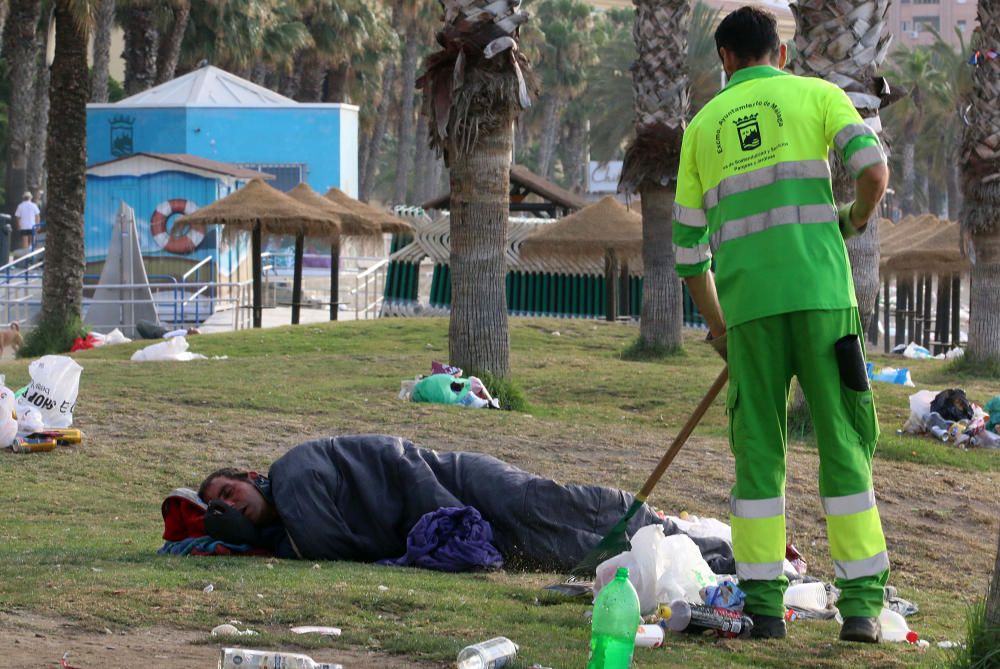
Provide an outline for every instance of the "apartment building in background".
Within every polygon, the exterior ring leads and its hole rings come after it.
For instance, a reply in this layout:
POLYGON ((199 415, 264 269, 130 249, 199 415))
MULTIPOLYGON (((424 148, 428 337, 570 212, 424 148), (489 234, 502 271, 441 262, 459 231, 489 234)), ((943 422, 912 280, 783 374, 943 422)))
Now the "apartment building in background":
POLYGON ((889 15, 890 29, 894 35, 894 46, 915 46, 932 44, 934 40, 933 34, 928 28, 933 27, 946 41, 954 46, 958 46, 960 41, 956 30, 961 33, 966 44, 970 41, 972 31, 976 26, 976 16, 977 6, 975 0, 896 0, 890 4, 889 15))

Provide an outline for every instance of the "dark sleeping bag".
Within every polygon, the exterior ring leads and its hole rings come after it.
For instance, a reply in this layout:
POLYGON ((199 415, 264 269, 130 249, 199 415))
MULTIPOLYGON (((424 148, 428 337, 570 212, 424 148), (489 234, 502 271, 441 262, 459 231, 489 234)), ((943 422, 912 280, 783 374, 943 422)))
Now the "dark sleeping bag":
MULTIPOLYGON (((423 515, 443 507, 474 506, 493 527, 494 542, 509 569, 536 569, 559 572, 571 570, 625 513, 634 497, 618 490, 586 485, 562 485, 518 469, 489 455, 460 452, 439 452, 418 447, 399 437, 364 435, 320 439, 294 447, 276 461, 268 471, 275 506, 300 558, 372 562, 405 554, 407 534, 423 515)), ((716 573, 735 573, 731 548, 723 540, 693 538, 716 573)), ((672 522, 662 520, 644 504, 628 524, 629 535, 648 524, 662 524, 667 535, 679 532, 672 522)))

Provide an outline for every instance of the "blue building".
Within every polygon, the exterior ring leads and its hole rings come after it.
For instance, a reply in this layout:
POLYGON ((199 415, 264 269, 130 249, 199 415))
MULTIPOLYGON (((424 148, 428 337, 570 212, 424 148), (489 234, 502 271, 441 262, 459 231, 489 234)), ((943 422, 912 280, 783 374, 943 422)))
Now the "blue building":
POLYGON ((213 226, 188 226, 178 223, 179 218, 229 194, 253 178, 261 177, 260 173, 234 165, 188 155, 142 152, 90 166, 86 174, 85 249, 89 275, 99 274, 111 243, 116 214, 122 201, 134 209, 139 248, 149 274, 180 278, 191 268, 207 258, 212 259, 200 276, 202 280, 228 282, 247 278, 236 276, 246 256, 246 243, 227 244, 213 226))
POLYGON ((289 190, 303 180, 320 194, 335 186, 356 198, 358 185, 358 107, 350 104, 300 103, 212 66, 205 66, 183 76, 115 103, 88 105, 87 120, 88 160, 92 165, 140 152, 186 154, 242 166, 275 175, 272 185, 282 190, 289 190))

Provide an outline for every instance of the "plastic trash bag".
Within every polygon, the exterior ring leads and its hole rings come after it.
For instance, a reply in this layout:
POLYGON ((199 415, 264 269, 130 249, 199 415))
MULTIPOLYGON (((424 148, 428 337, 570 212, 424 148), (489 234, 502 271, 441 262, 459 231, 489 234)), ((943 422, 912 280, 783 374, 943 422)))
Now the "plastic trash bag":
POLYGON ((83 368, 70 357, 58 355, 46 355, 32 362, 29 366, 31 381, 24 393, 17 399, 17 412, 19 416, 30 409, 37 410, 43 422, 43 427, 52 427, 63 428, 72 426, 73 417, 72 413, 77 399, 80 376, 83 368))
POLYGON ((679 599, 694 603, 701 603, 701 588, 718 585, 717 578, 690 537, 683 534, 664 536, 662 525, 650 525, 639 529, 631 539, 632 550, 611 558, 598 566, 594 584, 595 597, 605 585, 612 580, 618 567, 629 568, 629 578, 639 597, 641 614, 646 615, 654 612, 660 602, 669 602, 679 599))
POLYGON ((869 367, 870 380, 875 381, 884 382, 911 387, 915 386, 910 375, 909 368, 904 368, 898 369, 891 367, 885 367, 875 374, 873 368, 869 367))
POLYGON ((902 353, 904 357, 912 359, 925 359, 933 357, 928 349, 913 342, 910 342, 905 348, 902 353))
POLYGON ((151 345, 137 351, 131 357, 131 361, 187 361, 197 359, 206 359, 206 356, 188 351, 189 345, 184 336, 177 336, 156 344, 151 345))

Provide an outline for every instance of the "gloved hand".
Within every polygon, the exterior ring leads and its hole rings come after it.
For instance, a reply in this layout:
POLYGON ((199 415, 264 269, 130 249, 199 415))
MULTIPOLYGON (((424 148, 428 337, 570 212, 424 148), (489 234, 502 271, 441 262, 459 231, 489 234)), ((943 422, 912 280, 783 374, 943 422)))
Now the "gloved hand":
POLYGON ((705 341, 711 345, 724 361, 728 362, 727 341, 727 336, 725 332, 720 337, 713 337, 709 331, 705 341))
POLYGON ((228 504, 220 500, 214 500, 209 503, 205 518, 205 530, 212 537, 230 544, 246 544, 254 546, 262 546, 263 542, 261 534, 251 521, 236 509, 228 504))
POLYGON ((868 222, 859 228, 854 225, 852 219, 852 213, 855 203, 851 202, 838 207, 838 221, 840 230, 845 240, 857 235, 864 233, 868 226, 868 222))

